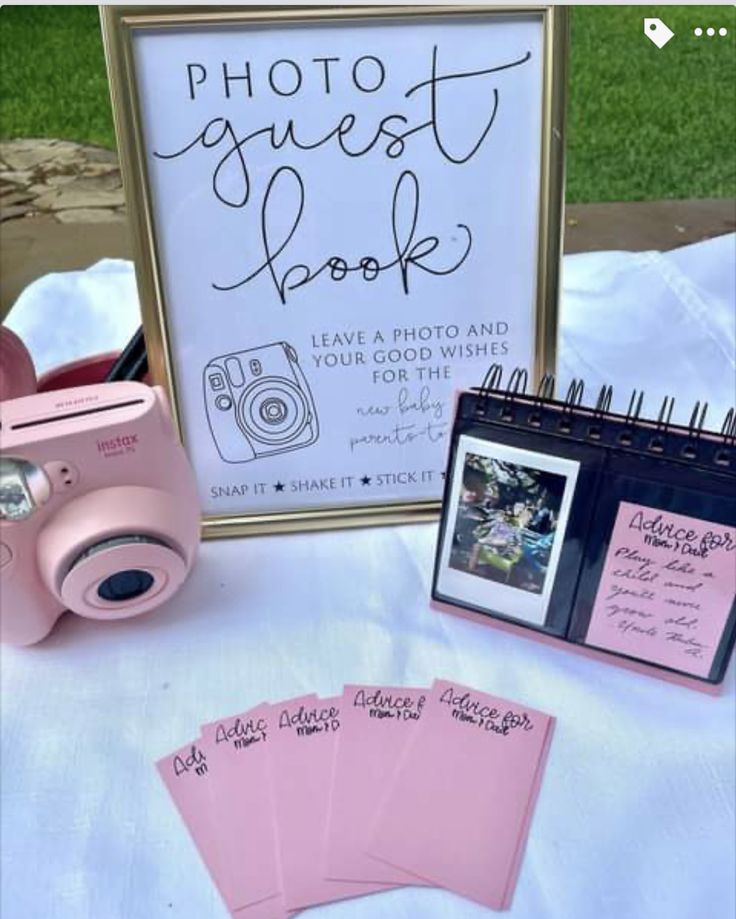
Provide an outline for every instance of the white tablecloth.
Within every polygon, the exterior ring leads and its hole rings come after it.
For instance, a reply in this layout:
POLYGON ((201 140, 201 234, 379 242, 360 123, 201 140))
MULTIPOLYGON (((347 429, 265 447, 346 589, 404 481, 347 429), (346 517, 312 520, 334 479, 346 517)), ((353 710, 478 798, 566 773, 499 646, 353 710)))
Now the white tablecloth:
MULTIPOLYGON (((189 583, 170 605, 147 618, 102 624, 67 615, 48 640, 31 649, 2 649, 2 919, 218 919, 226 914, 153 767, 154 760, 193 737, 200 723, 257 704, 311 691, 333 695, 347 682, 426 684, 439 675, 554 713, 558 725, 513 906, 511 919, 734 919, 736 692, 732 667, 721 696, 714 698, 428 610, 435 526, 425 525, 207 543, 189 583)), ((734 236, 666 255, 613 253, 566 258, 560 374, 619 382, 623 401, 632 387, 678 392, 685 402, 704 397, 723 411, 734 396, 734 236)), ((123 343, 138 320, 129 264, 109 261, 86 274, 48 276, 25 291, 10 319, 45 365, 123 343), (103 296, 111 337, 90 346, 87 317, 103 296), (51 334, 51 317, 66 311, 76 324, 77 339, 60 340, 51 334)), ((489 911, 444 891, 406 889, 311 910, 308 919, 482 919, 489 911)))

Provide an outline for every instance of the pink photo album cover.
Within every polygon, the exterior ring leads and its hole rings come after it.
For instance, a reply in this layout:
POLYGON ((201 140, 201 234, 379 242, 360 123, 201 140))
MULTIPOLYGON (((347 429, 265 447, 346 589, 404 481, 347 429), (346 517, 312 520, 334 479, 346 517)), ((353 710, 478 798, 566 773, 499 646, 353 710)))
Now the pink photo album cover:
POLYGON ((446 681, 436 681, 431 691, 418 729, 409 742, 375 821, 369 853, 377 858, 494 909, 505 909, 510 904, 553 730, 554 719, 544 713, 446 681))

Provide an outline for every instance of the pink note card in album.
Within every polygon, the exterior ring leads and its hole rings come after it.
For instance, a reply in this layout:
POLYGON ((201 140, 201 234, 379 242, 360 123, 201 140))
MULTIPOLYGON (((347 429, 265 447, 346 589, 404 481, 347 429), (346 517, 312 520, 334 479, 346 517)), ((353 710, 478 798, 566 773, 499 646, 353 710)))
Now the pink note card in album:
POLYGON ((216 829, 227 902, 231 909, 237 909, 282 895, 273 805, 268 790, 268 706, 264 704, 241 715, 222 719, 202 727, 201 745, 206 755, 209 768, 211 818, 216 829))
POLYGON ((333 764, 338 732, 341 728, 341 697, 315 700, 306 697, 272 706, 270 712, 271 739, 268 746, 271 784, 276 817, 277 832, 285 902, 288 909, 300 909, 311 905, 349 898, 388 889, 388 885, 347 882, 325 878, 323 852, 333 764))
POLYGON ((609 650, 696 676, 707 677, 731 613, 736 592, 736 529, 688 516, 621 501, 618 511, 585 640, 587 645, 609 650))
POLYGON ((555 721, 544 713, 446 681, 437 681, 430 691, 418 729, 408 744, 375 822, 369 852, 377 858, 490 907, 502 910, 510 905, 555 721))
POLYGON ((422 885, 426 882, 398 868, 381 862, 366 854, 371 828, 380 802, 384 796, 402 750, 419 725, 429 690, 399 687, 347 685, 344 689, 327 827, 325 854, 325 873, 331 878, 398 884, 422 885))
POLYGON ((212 818, 210 764, 202 742, 197 740, 177 750, 157 762, 157 769, 216 887, 229 910, 240 919, 284 919, 291 914, 284 908, 282 897, 274 897, 238 909, 234 904, 238 898, 232 899, 230 867, 222 860, 218 826, 212 818))

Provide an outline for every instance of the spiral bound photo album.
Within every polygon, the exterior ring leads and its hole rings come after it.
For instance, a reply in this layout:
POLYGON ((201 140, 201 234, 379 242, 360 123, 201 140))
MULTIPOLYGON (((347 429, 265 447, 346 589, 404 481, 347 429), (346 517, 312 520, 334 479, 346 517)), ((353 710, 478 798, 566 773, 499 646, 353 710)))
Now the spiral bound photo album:
POLYGON ((593 408, 583 405, 584 383, 573 381, 564 400, 553 399, 554 379, 545 376, 536 394, 526 394, 527 372, 517 369, 503 388, 501 366, 493 365, 480 389, 459 394, 450 449, 432 592, 434 602, 513 629, 522 628, 538 637, 706 690, 722 683, 736 638, 736 412, 730 410, 718 434, 703 429, 707 408, 696 403, 688 426, 671 424, 673 399, 666 398, 654 420, 642 417, 643 393, 633 392, 626 415, 611 412, 612 387, 603 387, 593 408))

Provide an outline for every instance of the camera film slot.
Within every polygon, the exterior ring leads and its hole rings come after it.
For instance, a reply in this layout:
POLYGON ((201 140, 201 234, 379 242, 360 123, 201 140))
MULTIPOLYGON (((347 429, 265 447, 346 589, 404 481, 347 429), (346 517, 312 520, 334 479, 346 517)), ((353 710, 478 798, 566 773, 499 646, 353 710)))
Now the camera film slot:
POLYGON ((126 401, 55 415, 48 415, 34 420, 11 424, 10 429, 14 431, 31 428, 44 425, 83 417, 95 414, 127 408, 145 403, 143 399, 135 399, 126 401))

